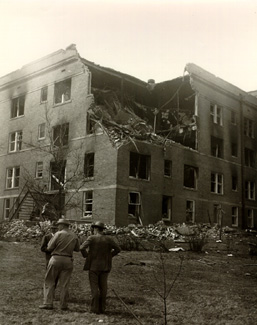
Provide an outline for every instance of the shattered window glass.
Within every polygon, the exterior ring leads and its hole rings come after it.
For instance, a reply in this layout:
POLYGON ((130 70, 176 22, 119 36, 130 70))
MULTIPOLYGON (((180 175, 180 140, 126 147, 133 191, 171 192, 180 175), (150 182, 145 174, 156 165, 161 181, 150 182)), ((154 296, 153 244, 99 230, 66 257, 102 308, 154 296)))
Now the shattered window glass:
POLYGON ((53 128, 53 141, 54 145, 59 147, 63 146, 68 145, 69 131, 69 123, 63 123, 65 124, 58 125, 54 127, 53 128))

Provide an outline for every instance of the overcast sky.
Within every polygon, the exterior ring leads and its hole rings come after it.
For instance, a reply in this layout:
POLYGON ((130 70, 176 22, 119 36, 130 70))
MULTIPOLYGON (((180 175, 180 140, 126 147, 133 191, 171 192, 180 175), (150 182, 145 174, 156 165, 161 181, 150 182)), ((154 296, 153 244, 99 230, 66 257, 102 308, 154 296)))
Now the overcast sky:
POLYGON ((246 91, 257 90, 257 0, 118 0, 50 0, 0 0, 0 76, 7 74, 32 61, 75 43, 81 56, 102 66, 109 67, 136 77, 145 81, 152 78, 159 82, 181 76, 187 63, 192 62, 221 78, 233 84, 246 91))

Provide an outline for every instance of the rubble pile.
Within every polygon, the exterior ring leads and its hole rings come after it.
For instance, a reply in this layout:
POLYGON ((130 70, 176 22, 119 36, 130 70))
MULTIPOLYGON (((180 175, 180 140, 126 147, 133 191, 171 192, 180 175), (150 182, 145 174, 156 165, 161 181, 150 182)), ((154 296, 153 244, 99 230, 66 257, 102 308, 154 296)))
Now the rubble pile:
POLYGON ((7 239, 13 239, 17 241, 30 241, 31 239, 35 239, 39 238, 40 239, 44 234, 50 230, 51 223, 48 221, 40 222, 35 225, 36 224, 30 224, 23 220, 16 220, 14 221, 0 224, 0 238, 7 239))

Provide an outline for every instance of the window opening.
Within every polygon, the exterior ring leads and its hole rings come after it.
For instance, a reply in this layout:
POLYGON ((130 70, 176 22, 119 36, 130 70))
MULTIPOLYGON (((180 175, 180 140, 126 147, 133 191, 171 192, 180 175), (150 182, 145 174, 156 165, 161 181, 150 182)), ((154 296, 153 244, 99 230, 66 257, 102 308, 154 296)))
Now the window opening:
POLYGON ((164 220, 171 221, 172 217, 172 197, 170 196, 163 196, 162 199, 162 219, 164 220))
POLYGON ((93 191, 91 190, 90 190, 83 192, 84 199, 83 202, 83 218, 90 219, 92 219, 93 203, 93 191))
POLYGON ((198 169, 195 167, 187 165, 184 165, 184 187, 196 189, 197 175, 198 169))
POLYGON ((59 147, 63 146, 68 145, 69 131, 69 123, 63 123, 65 124, 58 125, 54 127, 53 128, 53 141, 54 145, 59 147))
POLYGON ((86 178, 89 178, 94 177, 94 153, 87 153, 85 154, 84 167, 84 174, 86 178))
POLYGON ((71 79, 67 79, 65 80, 64 80, 55 84, 55 91, 54 89, 55 97, 54 95, 55 100, 55 104, 59 104, 64 103, 71 100, 71 79))
POLYGON ((218 173, 211 173, 211 192, 214 193, 219 194, 223 194, 223 175, 218 173))
POLYGON ((22 148, 22 131, 18 131, 11 133, 9 137, 9 152, 13 152, 20 151, 22 148))
POLYGON ((16 188, 20 187, 19 186, 20 174, 20 167, 12 167, 7 169, 6 186, 7 189, 16 188))
POLYGON ((138 154, 139 153, 130 152, 130 169, 129 176, 138 179, 142 179, 149 180, 150 176, 150 156, 138 154))
POLYGON ((14 98, 12 101, 11 118, 19 117, 24 115, 25 97, 26 96, 19 96, 21 97, 14 98))
POLYGON ((195 201, 193 200, 187 200, 186 203, 186 222, 190 223, 194 223, 195 221, 195 201))

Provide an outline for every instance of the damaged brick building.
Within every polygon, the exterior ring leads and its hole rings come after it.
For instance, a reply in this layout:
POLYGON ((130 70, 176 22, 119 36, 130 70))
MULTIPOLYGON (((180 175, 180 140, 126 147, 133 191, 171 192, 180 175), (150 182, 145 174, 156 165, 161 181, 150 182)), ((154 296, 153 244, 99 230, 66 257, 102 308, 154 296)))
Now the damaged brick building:
POLYGON ((64 50, 60 50, 25 66, 20 69, 0 78, 0 100, 1 122, 0 151, 0 211, 1 221, 16 218, 28 219, 64 215, 69 219, 84 222, 100 219, 106 223, 121 226, 131 223, 148 224, 163 220, 167 223, 222 223, 227 226, 256 228, 257 222, 257 206, 255 194, 256 178, 256 133, 257 101, 253 94, 249 94, 193 64, 186 64, 184 76, 156 84, 152 78, 146 82, 109 68, 102 67, 81 57, 73 44, 64 50))

